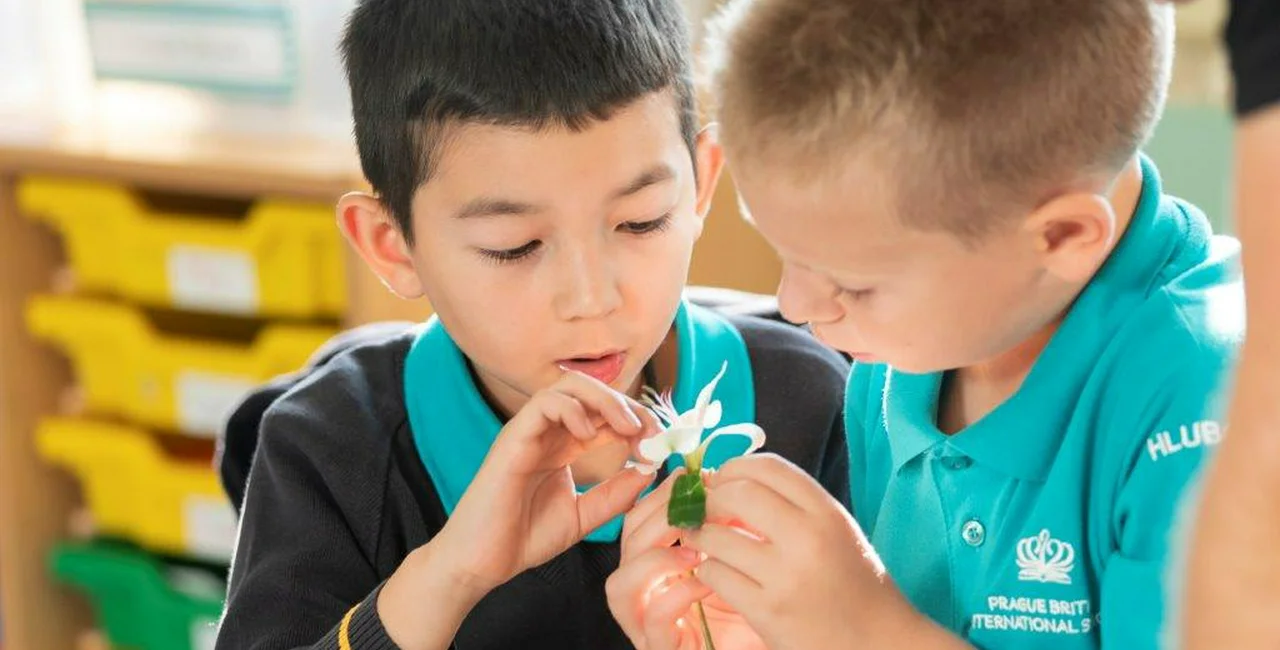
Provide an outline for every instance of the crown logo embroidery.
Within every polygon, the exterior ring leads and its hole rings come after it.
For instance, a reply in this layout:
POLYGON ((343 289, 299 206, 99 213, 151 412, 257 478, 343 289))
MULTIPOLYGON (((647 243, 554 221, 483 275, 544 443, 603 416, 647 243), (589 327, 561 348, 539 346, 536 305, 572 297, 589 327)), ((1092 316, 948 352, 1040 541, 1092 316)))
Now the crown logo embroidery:
POLYGON ((1020 540, 1017 546, 1017 565, 1020 570, 1018 576, 1019 581, 1030 581, 1068 585, 1072 582, 1070 574, 1074 567, 1075 551, 1071 544, 1051 537, 1049 530, 1044 528, 1038 535, 1020 540))

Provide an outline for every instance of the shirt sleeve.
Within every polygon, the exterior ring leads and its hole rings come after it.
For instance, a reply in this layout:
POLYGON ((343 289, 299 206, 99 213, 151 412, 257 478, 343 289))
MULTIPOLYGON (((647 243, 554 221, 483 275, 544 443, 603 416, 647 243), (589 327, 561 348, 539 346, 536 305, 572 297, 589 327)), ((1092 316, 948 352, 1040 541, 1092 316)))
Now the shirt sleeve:
POLYGON ((862 519, 868 515, 869 497, 866 490, 868 475, 865 422, 868 415, 871 369, 865 364, 855 363, 852 368, 846 389, 842 418, 848 452, 847 468, 849 476, 851 511, 860 524, 866 528, 872 521, 862 519))
POLYGON ((837 411, 832 423, 817 478, 830 494, 847 510, 851 511, 850 482, 848 444, 846 436, 842 409, 837 411))
POLYGON ((1123 472, 1109 523, 1118 543, 1103 568, 1099 624, 1104 648, 1150 649, 1160 648, 1168 578, 1175 538, 1175 526, 1185 490, 1194 483, 1200 468, 1223 437, 1220 394, 1223 383, 1228 379, 1224 367, 1215 360, 1206 364, 1184 364, 1167 378, 1151 377, 1158 391, 1139 417, 1137 426, 1142 435, 1123 472))
POLYGON ((303 447, 307 439, 314 440, 317 424, 303 414, 273 408, 263 420, 261 440, 249 476, 226 606, 216 642, 217 650, 280 650, 298 648, 333 650, 396 650, 378 616, 376 604, 381 581, 355 535, 361 526, 345 517, 323 468, 327 455, 303 447))
POLYGON ((1231 8, 1225 34, 1234 81, 1235 94, 1234 102, 1237 115, 1242 117, 1280 101, 1280 3, 1275 0, 1230 0, 1231 8))

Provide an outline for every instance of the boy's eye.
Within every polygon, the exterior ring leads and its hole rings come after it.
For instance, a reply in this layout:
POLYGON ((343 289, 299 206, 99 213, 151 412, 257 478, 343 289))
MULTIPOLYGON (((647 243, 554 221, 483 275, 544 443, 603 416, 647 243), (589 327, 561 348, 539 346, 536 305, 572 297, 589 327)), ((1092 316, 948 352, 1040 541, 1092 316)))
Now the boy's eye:
POLYGON ((868 297, 873 293, 873 289, 850 289, 841 287, 841 294, 853 301, 857 301, 862 300, 868 297))
POLYGON ((541 240, 533 240, 523 245, 515 248, 498 250, 478 248, 478 252, 489 261, 499 264, 504 264, 517 262, 532 255, 541 245, 541 240))
MULTIPOLYGON (((478 248, 477 250, 486 260, 498 264, 506 264, 518 262, 533 255, 542 245, 541 240, 533 240, 521 246, 509 249, 490 249, 478 248)), ((631 221, 620 224, 618 228, 626 233, 636 235, 645 235, 660 232, 669 227, 671 220, 671 215, 667 214, 656 219, 645 221, 631 221)))
POLYGON ((663 231, 671 224, 671 214, 669 213, 656 219, 645 221, 629 221, 621 224, 617 227, 624 232, 631 234, 641 235, 655 233, 663 231))

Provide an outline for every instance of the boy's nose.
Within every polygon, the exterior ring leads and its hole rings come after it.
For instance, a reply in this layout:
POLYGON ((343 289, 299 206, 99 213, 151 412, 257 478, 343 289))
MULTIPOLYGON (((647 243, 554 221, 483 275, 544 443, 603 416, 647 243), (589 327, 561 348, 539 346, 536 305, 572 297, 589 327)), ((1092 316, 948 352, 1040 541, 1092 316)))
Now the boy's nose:
POLYGON ((781 278, 777 292, 779 309, 784 318, 797 324, 830 322, 839 319, 842 315, 842 309, 836 297, 840 291, 832 283, 812 272, 784 262, 781 278))
POLYGON ((612 266, 602 255, 587 250, 568 254, 562 265, 555 302, 555 306, 559 316, 565 320, 591 319, 606 316, 620 307, 622 301, 612 266))

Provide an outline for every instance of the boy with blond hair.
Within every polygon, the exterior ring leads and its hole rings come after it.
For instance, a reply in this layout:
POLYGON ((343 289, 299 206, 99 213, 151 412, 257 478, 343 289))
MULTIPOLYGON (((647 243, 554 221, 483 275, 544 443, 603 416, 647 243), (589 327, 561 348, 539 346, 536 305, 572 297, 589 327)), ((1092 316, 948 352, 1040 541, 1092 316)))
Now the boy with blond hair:
POLYGON ((706 556, 692 580, 668 579, 657 594, 649 590, 662 555, 690 552, 643 544, 660 538, 659 491, 632 511, 611 593, 614 613, 639 648, 698 647, 699 639, 676 622, 689 617, 688 603, 709 597, 719 637, 772 648, 913 647, 1153 648, 1159 645, 1169 528, 1183 488, 1223 437, 1217 409, 1223 380, 1244 331, 1237 242, 1213 235, 1206 217, 1192 205, 1163 193, 1155 165, 1139 152, 1164 104, 1172 52, 1172 10, 1146 0, 1035 3, 1022 0, 735 0, 726 9, 710 43, 723 142, 749 218, 778 251, 785 265, 778 298, 785 314, 857 360, 845 397, 851 468, 852 518, 790 463, 766 455, 733 461, 708 481, 708 524, 682 541, 706 556))

